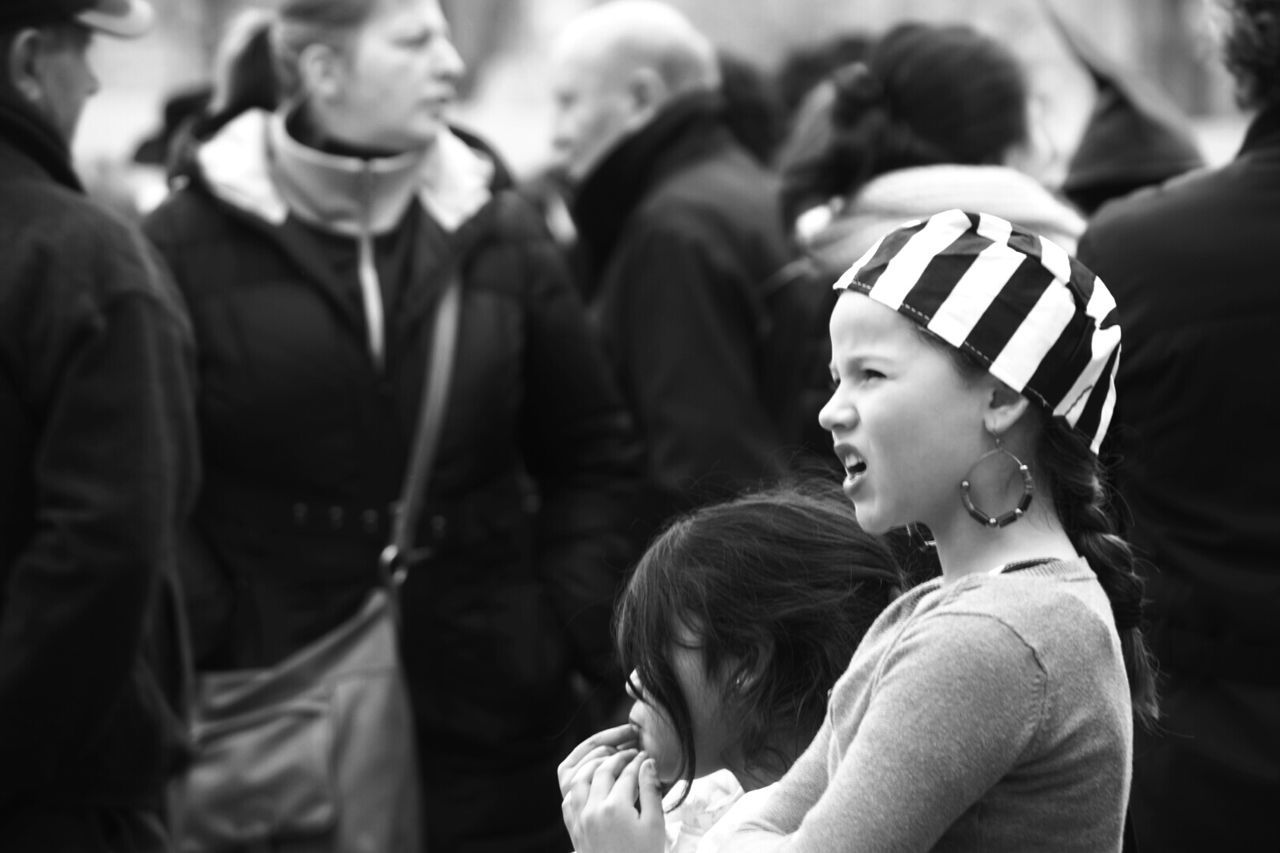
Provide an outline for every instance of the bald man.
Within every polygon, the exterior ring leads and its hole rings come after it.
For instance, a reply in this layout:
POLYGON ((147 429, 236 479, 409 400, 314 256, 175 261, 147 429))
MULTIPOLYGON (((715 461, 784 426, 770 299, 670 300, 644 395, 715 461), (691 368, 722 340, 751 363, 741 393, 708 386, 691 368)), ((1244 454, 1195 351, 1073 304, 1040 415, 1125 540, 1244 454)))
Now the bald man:
POLYGON ((553 142, 559 168, 572 185, 571 212, 576 225, 593 322, 647 443, 648 495, 645 522, 653 526, 678 512, 778 476, 790 443, 767 391, 769 308, 762 286, 788 259, 774 181, 733 138, 722 117, 719 70, 713 44, 672 7, 649 0, 616 0, 594 7, 569 23, 555 43, 552 62, 556 115, 553 142))

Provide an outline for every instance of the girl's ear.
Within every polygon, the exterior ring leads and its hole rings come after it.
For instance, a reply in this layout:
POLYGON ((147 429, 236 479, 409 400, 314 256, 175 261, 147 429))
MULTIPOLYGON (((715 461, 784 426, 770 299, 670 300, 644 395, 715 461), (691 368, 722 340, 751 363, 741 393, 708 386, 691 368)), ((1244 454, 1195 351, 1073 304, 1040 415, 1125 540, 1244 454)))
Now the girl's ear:
POLYGON ((1002 382, 993 379, 993 385, 984 414, 984 424, 988 432, 998 436, 1006 434, 1022 417, 1030 406, 1029 400, 1002 382))
POLYGON ((730 688, 733 693, 740 694, 749 690, 766 677, 774 651, 772 638, 762 638, 757 641, 753 650, 731 668, 730 688))

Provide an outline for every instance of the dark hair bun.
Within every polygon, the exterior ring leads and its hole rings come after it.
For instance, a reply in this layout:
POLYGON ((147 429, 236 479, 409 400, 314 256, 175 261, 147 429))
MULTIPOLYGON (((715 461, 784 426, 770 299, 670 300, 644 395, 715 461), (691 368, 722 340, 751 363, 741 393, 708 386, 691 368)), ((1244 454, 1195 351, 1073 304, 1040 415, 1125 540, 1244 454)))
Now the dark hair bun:
POLYGON ((855 62, 841 67, 831 74, 836 93, 836 97, 833 105, 832 118, 834 122, 847 125, 856 121, 870 110, 885 106, 886 93, 883 84, 875 73, 864 62, 855 62))

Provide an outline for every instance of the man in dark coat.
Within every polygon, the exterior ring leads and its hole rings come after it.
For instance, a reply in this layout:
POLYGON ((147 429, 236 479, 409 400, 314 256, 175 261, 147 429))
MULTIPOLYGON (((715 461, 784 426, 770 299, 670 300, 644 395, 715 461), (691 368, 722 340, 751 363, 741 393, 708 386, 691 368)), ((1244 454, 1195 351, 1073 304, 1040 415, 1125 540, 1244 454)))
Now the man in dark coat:
POLYGON ((1186 176, 1102 207, 1079 244, 1079 257, 1106 281, 1115 295, 1126 335, 1118 376, 1119 489, 1132 517, 1131 540, 1151 563, 1147 578, 1149 633, 1162 675, 1160 732, 1137 732, 1131 810, 1142 850, 1280 849, 1280 828, 1273 811, 1280 798, 1280 449, 1280 384, 1275 375, 1275 340, 1280 334, 1280 241, 1280 30, 1280 1, 1228 3, 1232 18, 1225 55, 1246 104, 1260 108, 1234 161, 1219 169, 1186 176))
POLYGON ((713 46, 670 6, 648 0, 618 0, 593 8, 571 22, 558 39, 552 64, 557 113, 553 140, 560 166, 575 187, 571 208, 585 262, 593 321, 647 444, 648 523, 778 475, 787 439, 768 389, 767 341, 770 316, 764 282, 785 264, 788 255, 773 180, 733 138, 723 119, 717 58, 713 46))
POLYGON ((137 232, 87 200, 70 164, 69 144, 84 102, 98 87, 85 55, 94 29, 127 36, 145 31, 152 12, 145 3, 83 0, 4 0, 0 7, 0 387, 0 846, 7 851, 167 851, 165 782, 188 753, 182 694, 188 688, 173 583, 177 533, 196 486, 193 398, 190 388, 191 339, 186 317, 155 253, 137 232))

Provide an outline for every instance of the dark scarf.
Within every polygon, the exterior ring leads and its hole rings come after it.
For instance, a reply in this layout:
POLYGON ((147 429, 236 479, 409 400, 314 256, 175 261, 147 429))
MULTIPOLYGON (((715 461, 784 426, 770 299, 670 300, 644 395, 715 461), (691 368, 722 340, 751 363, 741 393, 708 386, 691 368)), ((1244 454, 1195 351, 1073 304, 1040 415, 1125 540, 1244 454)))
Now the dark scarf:
POLYGON ((72 167, 69 146, 41 114, 16 96, 6 92, 0 95, 0 137, 36 164, 55 180, 73 190, 83 193, 83 187, 72 167))
POLYGON ((584 263, 590 279, 596 278, 607 263, 629 216, 649 191, 675 167, 699 158, 723 145, 729 135, 723 120, 723 103, 718 93, 697 92, 676 98, 648 125, 608 154, 580 186, 570 208, 578 233, 584 263))

